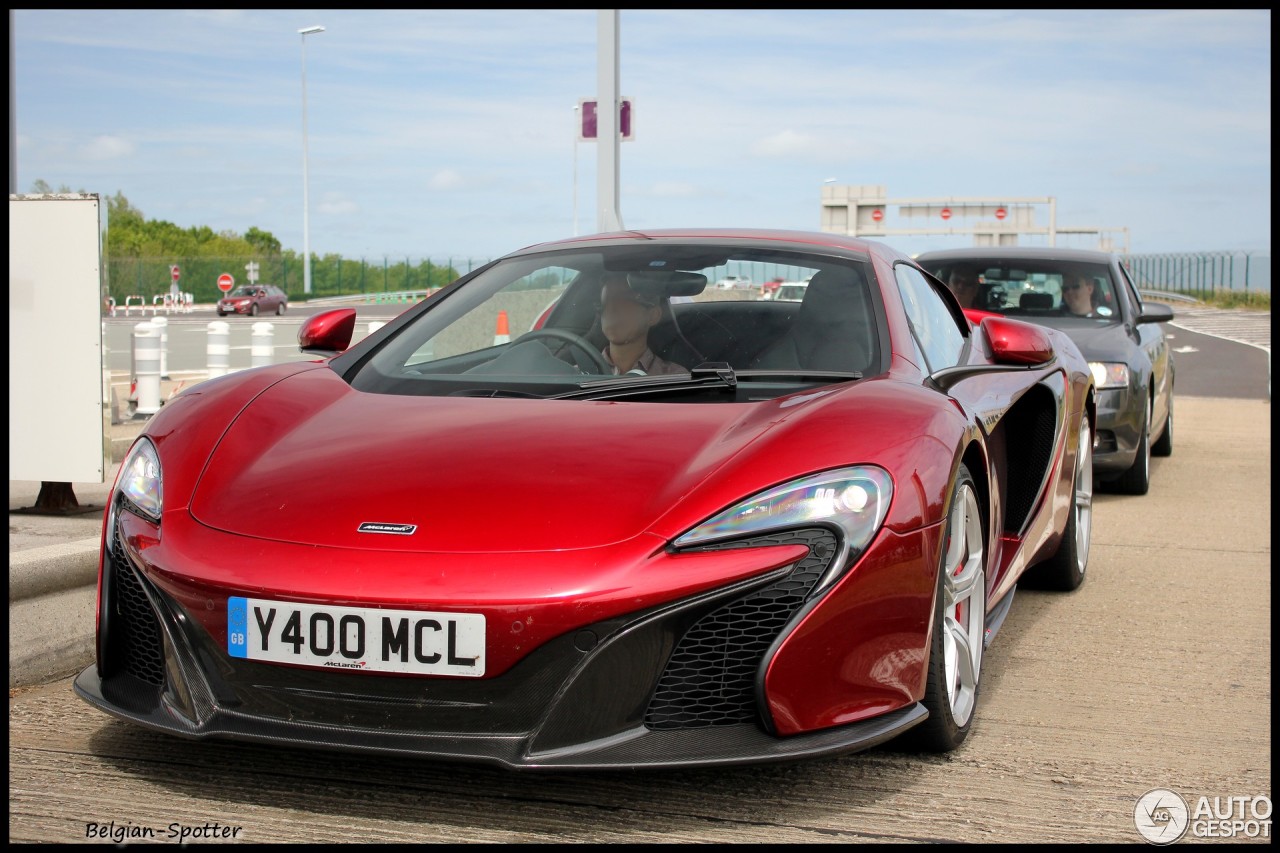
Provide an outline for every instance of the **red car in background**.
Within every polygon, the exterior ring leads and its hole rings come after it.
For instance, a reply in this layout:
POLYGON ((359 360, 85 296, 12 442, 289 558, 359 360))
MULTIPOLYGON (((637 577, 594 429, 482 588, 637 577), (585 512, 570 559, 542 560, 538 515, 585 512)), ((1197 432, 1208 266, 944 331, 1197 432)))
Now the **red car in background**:
POLYGON ((974 725, 985 654, 1023 582, 1069 591, 1084 580, 1091 538, 1094 378, 1065 333, 999 316, 970 325, 951 294, 907 256, 880 243, 818 232, 689 229, 598 234, 528 247, 475 270, 352 345, 355 309, 326 310, 301 325, 299 346, 317 359, 242 370, 175 397, 150 420, 129 451, 107 501, 98 589, 96 661, 74 681, 78 696, 115 717, 188 738, 225 738, 543 769, 678 767, 800 760, 866 749, 891 739, 928 752, 957 749, 974 725), (648 348, 678 371, 616 375, 600 317, 646 325, 648 348), (757 299, 755 289, 729 296, 708 283, 730 263, 809 280, 800 301, 757 299))
POLYGON ((775 297, 779 288, 787 280, 782 276, 776 276, 762 284, 760 295, 760 299, 771 299, 775 297))
POLYGON ((216 308, 218 316, 225 316, 230 313, 254 316, 261 314, 283 315, 288 308, 288 299, 284 291, 275 285, 245 285, 237 288, 218 301, 216 308))

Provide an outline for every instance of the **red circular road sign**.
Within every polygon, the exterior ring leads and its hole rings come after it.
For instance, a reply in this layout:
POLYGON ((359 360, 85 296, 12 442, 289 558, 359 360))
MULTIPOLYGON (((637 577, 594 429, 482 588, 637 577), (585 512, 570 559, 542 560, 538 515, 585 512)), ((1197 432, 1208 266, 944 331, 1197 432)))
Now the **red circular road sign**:
POLYGON ((180 271, 178 265, 171 266, 171 276, 173 281, 177 282, 180 277, 180 271))
POLYGON ((948 220, 952 217, 952 211, 948 208, 943 208, 940 212, 941 219, 948 220))
POLYGON ((232 288, 234 284, 234 278, 229 274, 224 273, 220 275, 217 280, 217 284, 220 290, 224 292, 229 292, 232 288))
POLYGON ((883 210, 879 209, 874 209, 871 216, 874 221, 879 222, 883 219, 884 215, 883 210))
POLYGON ((1007 212, 1005 208, 1001 207, 997 208, 994 214, 997 219, 1002 220, 1007 216, 1007 212))

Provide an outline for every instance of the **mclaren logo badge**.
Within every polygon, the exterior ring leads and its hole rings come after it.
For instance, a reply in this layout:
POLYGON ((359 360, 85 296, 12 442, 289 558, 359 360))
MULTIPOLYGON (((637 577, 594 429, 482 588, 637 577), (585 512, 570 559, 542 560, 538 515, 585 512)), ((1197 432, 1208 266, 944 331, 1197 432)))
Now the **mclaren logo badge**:
POLYGON ((364 522, 359 525, 358 532, 365 533, 373 533, 399 535, 411 535, 417 530, 417 525, 374 522, 364 522))

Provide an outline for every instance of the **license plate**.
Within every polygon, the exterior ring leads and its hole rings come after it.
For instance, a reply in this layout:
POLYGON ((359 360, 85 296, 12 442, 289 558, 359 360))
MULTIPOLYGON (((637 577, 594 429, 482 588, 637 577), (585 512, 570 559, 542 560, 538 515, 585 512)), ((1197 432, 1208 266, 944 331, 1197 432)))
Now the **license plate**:
POLYGON ((485 667, 485 615, 322 605, 232 597, 228 599, 228 652, 231 657, 323 668, 432 675, 483 676, 485 667))

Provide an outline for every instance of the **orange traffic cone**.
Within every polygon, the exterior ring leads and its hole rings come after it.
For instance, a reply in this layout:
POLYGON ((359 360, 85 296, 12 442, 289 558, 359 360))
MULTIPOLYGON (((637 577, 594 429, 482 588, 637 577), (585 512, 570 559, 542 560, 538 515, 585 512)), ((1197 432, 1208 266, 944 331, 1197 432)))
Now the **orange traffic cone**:
POLYGON ((498 314, 494 339, 493 344, 497 345, 510 342, 509 328, 507 312, 501 309, 498 314))

